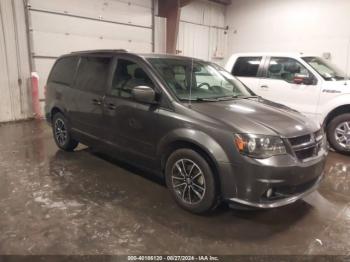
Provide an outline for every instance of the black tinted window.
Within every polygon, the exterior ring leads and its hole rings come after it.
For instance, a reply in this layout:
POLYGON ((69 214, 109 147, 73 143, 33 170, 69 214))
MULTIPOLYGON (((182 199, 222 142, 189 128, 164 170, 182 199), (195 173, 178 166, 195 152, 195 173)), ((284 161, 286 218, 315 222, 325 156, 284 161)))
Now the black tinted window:
POLYGON ((50 75, 48 82, 53 82, 61 84, 70 85, 72 84, 77 65, 78 59, 78 57, 66 57, 59 59, 54 66, 50 75))
POLYGON ((146 86, 154 88, 153 82, 148 76, 147 74, 137 63, 123 59, 119 59, 117 65, 113 78, 111 94, 117 96, 126 98, 130 98, 132 89, 137 86, 146 86))
POLYGON ((250 77, 256 77, 258 73, 258 71, 262 58, 263 57, 241 57, 237 59, 237 60, 232 71, 233 76, 250 77))
POLYGON ((108 76, 111 59, 110 57, 82 57, 79 67, 76 83, 77 88, 92 92, 99 93, 104 91, 105 89, 107 78, 108 76))

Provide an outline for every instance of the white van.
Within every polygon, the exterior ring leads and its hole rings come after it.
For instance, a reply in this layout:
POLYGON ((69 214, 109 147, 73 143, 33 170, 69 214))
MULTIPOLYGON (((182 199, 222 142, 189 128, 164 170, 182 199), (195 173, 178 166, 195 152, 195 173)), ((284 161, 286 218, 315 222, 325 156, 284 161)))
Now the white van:
POLYGON ((298 111, 321 124, 325 126, 329 142, 334 149, 343 153, 350 153, 350 82, 343 72, 320 57, 306 55, 298 53, 245 53, 232 55, 226 65, 226 69, 235 76, 258 95, 269 100, 285 105, 298 111))

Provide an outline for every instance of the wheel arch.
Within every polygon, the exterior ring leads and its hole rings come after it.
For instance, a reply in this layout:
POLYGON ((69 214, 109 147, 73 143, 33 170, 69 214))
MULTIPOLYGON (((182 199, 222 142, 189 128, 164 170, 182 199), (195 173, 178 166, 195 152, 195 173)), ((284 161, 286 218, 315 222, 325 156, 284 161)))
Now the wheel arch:
POLYGON ((56 113, 60 113, 64 114, 63 110, 60 109, 60 108, 56 106, 52 108, 50 114, 51 119, 50 120, 52 121, 54 116, 56 113))
POLYGON ((161 155, 161 168, 163 172, 165 169, 166 163, 171 154, 175 151, 179 149, 184 149, 184 148, 193 150, 204 158, 208 163, 215 176, 216 186, 219 192, 220 195, 221 191, 221 179, 219 173, 219 168, 217 163, 209 153, 203 147, 192 141, 189 141, 184 139, 181 139, 170 142, 164 149, 161 155))
POLYGON ((210 161, 214 168, 216 165, 215 161, 216 162, 208 152, 203 147, 192 141, 190 141, 183 139, 179 139, 171 142, 164 147, 161 154, 161 166, 162 170, 164 170, 166 163, 167 160, 171 154, 173 152, 179 149, 184 148, 192 149, 210 161))
POLYGON ((53 118, 54 115, 59 112, 63 114, 67 119, 69 119, 69 115, 67 114, 67 110, 66 110, 64 105, 63 105, 57 101, 57 102, 51 104, 48 111, 47 112, 47 116, 46 114, 47 121, 52 122, 53 118))
POLYGON ((214 163, 223 162, 229 162, 228 158, 225 152, 221 146, 212 138, 208 135, 201 131, 197 130, 189 129, 185 128, 181 128, 172 131, 161 139, 157 147, 157 156, 162 160, 161 167, 165 167, 163 165, 164 159, 166 160, 169 155, 166 154, 173 149, 177 150, 179 146, 189 146, 197 149, 208 156, 214 163))
POLYGON ((323 124, 323 126, 327 127, 332 119, 342 114, 346 113, 350 113, 350 104, 346 104, 339 106, 330 111, 325 118, 323 124))
POLYGON ((191 130, 187 129, 183 129, 174 131, 170 134, 164 138, 162 140, 158 148, 157 153, 160 159, 160 164, 162 172, 164 173, 166 162, 169 157, 171 153, 178 149, 182 148, 186 148, 191 149, 195 151, 205 158, 212 170, 216 179, 217 188, 221 194, 222 192, 222 185, 223 181, 220 174, 219 162, 229 162, 225 152, 217 142, 206 134, 200 131, 191 130))

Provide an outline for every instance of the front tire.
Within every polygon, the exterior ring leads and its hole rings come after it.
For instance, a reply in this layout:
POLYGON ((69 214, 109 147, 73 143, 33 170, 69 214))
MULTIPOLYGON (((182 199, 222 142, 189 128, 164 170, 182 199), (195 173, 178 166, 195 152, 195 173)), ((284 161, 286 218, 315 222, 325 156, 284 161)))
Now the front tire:
POLYGON ((348 113, 337 116, 331 120, 327 128, 327 134, 328 140, 331 146, 337 151, 344 154, 350 154, 350 113, 348 113))
POLYGON ((216 183, 213 172, 205 158, 195 151, 188 149, 178 149, 170 155, 167 161, 165 170, 166 182, 167 186, 178 204, 186 210, 196 214, 205 213, 211 211, 217 206, 218 202, 216 183))
POLYGON ((64 115, 61 113, 56 113, 53 117, 52 127, 54 139, 56 143, 57 146, 61 149, 65 151, 72 151, 78 146, 79 142, 73 139, 71 135, 68 122, 64 115))

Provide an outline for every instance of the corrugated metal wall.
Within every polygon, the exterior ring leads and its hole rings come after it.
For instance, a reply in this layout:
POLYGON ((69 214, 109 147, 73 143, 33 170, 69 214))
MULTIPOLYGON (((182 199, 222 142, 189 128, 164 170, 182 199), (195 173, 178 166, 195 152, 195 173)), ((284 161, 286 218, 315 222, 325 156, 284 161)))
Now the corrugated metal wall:
POLYGON ((197 0, 182 8, 181 11, 177 48, 181 53, 183 55, 190 56, 216 62, 222 64, 227 51, 227 44, 228 38, 225 25, 225 6, 205 1, 197 0))
POLYGON ((31 96, 30 89, 30 72, 28 46, 24 9, 24 5, 22 1, 14 0, 1 0, 0 3, 0 92, 1 96, 0 111, 0 122, 4 122, 24 119, 30 117, 32 113, 30 100, 31 96))
POLYGON ((162 17, 156 16, 155 17, 155 29, 154 27, 155 33, 155 53, 166 53, 166 29, 167 19, 162 17))
POLYGON ((39 95, 42 100, 44 97, 44 87, 50 70, 56 58, 63 54, 78 50, 99 49, 127 49, 137 52, 152 52, 153 44, 152 0, 39 0, 28 0, 32 43, 33 47, 34 66, 40 77, 39 84, 39 95))

